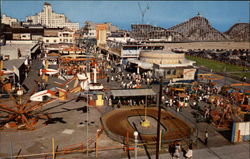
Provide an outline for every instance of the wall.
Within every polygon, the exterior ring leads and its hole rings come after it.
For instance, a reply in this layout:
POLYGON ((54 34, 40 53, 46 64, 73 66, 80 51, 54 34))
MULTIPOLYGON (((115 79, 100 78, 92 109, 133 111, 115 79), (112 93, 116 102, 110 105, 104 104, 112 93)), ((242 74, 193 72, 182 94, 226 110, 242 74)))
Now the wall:
POLYGON ((20 40, 21 38, 21 34, 17 33, 13 33, 12 35, 12 39, 15 40, 20 40))
POLYGON ((59 37, 43 37, 43 42, 46 44, 58 44, 59 42, 59 37))
POLYGON ((6 44, 10 45, 11 44, 36 44, 37 42, 38 41, 30 40, 9 40, 5 42, 7 43, 6 44))
POLYGON ((19 34, 21 35, 21 40, 31 40, 31 36, 30 33, 23 33, 19 34))
MULTIPOLYGON (((164 44, 165 48, 173 49, 178 48, 182 48, 187 50, 190 49, 211 49, 209 50, 216 49, 228 49, 226 50, 233 49, 249 49, 249 42, 188 42, 186 43, 166 43, 164 44)), ((158 43, 157 45, 159 45, 158 43)))
POLYGON ((121 53, 121 57, 139 57, 140 52, 139 48, 138 50, 123 50, 122 48, 121 53))

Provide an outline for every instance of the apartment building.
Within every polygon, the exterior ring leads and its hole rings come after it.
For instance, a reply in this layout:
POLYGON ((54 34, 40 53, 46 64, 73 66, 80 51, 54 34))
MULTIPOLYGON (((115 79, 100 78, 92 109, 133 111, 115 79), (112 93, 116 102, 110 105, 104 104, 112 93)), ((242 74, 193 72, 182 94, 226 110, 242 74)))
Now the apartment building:
POLYGON ((35 15, 26 17, 26 21, 31 23, 32 24, 39 24, 44 25, 49 28, 61 28, 66 27, 74 31, 78 30, 79 28, 79 23, 74 23, 70 22, 66 16, 64 14, 60 14, 56 13, 52 10, 52 5, 46 2, 45 1, 43 8, 43 10, 35 15))

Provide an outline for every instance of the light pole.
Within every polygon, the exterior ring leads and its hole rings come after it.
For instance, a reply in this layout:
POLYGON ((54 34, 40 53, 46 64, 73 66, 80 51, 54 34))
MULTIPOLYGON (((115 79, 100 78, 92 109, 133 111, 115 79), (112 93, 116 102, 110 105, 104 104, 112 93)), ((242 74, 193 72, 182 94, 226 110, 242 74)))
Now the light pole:
POLYGON ((19 83, 19 87, 17 91, 17 94, 19 101, 18 101, 21 106, 22 103, 22 96, 24 93, 23 88, 22 90, 19 83))
POLYGON ((98 156, 98 141, 101 130, 102 129, 97 129, 96 136, 96 159, 98 156))
POLYGON ((138 153, 137 149, 138 139, 137 140, 138 134, 138 133, 139 132, 135 131, 134 132, 135 141, 134 139, 135 143, 135 151, 134 149, 135 153, 135 159, 137 159, 137 151, 138 153))
POLYGON ((159 154, 160 138, 160 127, 161 111, 161 106, 162 90, 162 77, 160 77, 160 83, 159 94, 157 102, 158 108, 158 113, 157 128, 157 138, 156 153, 156 159, 159 159, 159 154))
POLYGON ((87 138, 86 136, 87 140, 86 138, 87 150, 87 158, 88 156, 88 135, 89 137, 88 130, 89 118, 88 109, 89 98, 88 100, 89 97, 89 94, 88 93, 90 92, 87 91, 87 104, 86 102, 87 110, 87 136, 86 134, 87 138))

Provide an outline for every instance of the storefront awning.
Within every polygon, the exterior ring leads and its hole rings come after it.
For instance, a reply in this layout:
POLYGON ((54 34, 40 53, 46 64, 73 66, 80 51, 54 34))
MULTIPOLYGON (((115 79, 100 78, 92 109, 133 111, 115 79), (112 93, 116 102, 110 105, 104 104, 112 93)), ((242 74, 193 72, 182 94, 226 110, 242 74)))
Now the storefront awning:
POLYGON ((133 59, 129 59, 127 60, 131 63, 133 63, 139 66, 140 68, 145 69, 152 69, 153 68, 153 64, 144 62, 139 60, 133 59))
POLYGON ((111 94, 115 97, 121 97, 136 96, 143 96, 156 95, 156 93, 151 89, 122 89, 118 90, 111 90, 111 94))

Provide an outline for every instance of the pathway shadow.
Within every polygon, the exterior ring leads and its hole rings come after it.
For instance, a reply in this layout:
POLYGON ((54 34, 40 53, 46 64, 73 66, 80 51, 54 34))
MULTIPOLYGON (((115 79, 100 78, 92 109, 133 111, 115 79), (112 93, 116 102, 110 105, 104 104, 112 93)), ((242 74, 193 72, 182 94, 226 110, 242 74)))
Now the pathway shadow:
POLYGON ((50 124, 54 124, 58 122, 65 124, 68 122, 64 121, 62 117, 57 117, 53 118, 50 118, 46 121, 43 123, 47 125, 50 124))
POLYGON ((225 130, 219 131, 220 134, 229 141, 231 141, 232 134, 232 130, 231 129, 229 130, 225 130))

